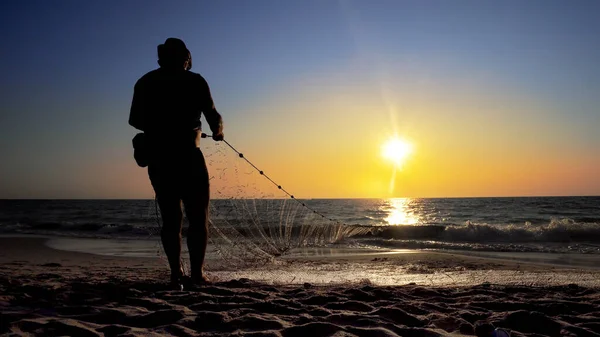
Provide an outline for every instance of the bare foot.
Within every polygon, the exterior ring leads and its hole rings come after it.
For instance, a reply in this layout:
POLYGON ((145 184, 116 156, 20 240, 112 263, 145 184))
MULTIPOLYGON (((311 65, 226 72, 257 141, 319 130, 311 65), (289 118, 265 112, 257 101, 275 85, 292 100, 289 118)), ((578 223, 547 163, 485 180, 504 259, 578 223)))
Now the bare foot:
POLYGON ((194 284, 201 285, 206 284, 210 284, 210 280, 205 274, 201 274, 203 275, 197 276, 195 275, 191 277, 191 279, 194 284))
POLYGON ((200 276, 195 276, 191 277, 189 276, 185 276, 181 279, 184 289, 189 290, 193 290, 195 287, 200 286, 207 285, 211 284, 209 278, 204 275, 200 276))

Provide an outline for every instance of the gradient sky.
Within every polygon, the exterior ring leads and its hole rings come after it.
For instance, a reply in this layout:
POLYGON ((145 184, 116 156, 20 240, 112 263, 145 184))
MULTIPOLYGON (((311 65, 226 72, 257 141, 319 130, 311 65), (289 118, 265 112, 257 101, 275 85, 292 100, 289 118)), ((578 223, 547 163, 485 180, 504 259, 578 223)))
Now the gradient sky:
MULTIPOLYGON (((169 37, 182 37, 193 55, 194 69, 208 79, 217 108, 224 117, 226 139, 299 198, 507 196, 534 195, 600 195, 600 2, 596 1, 302 1, 72 1, 3 1, 0 5, 0 136, 0 198, 153 198, 153 194, 145 170, 137 167, 132 157, 131 138, 137 133, 127 122, 133 87, 139 77, 156 67, 156 46, 169 37), (393 191, 389 191, 394 165, 381 158, 381 145, 394 134, 412 142, 415 151, 395 176, 393 191)), ((210 158, 213 196, 237 189, 237 195, 270 194, 269 186, 254 180, 227 149, 208 140, 201 145, 210 158)))

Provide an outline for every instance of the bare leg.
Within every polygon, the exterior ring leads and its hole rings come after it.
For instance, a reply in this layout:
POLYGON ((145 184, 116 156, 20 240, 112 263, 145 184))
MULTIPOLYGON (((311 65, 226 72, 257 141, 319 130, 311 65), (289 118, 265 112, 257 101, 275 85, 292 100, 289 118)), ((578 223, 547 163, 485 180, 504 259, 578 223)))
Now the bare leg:
POLYGON ((189 176, 190 180, 184 193, 183 201, 189 222, 188 236, 187 241, 190 256, 191 278, 196 283, 201 283, 207 280, 204 273, 204 262, 208 239, 209 200, 210 196, 208 170, 202 153, 198 148, 192 158, 191 170, 189 176))
POLYGON ((189 198, 184 199, 185 210, 189 221, 189 227, 187 236, 187 243, 190 256, 191 277, 194 282, 204 282, 206 278, 203 271, 206 250, 208 241, 209 195, 208 186, 206 186, 204 191, 199 191, 198 195, 193 198, 189 198))
POLYGON ((158 196, 158 201, 160 208, 163 221, 161 233, 162 244, 171 270, 171 282, 177 282, 183 274, 182 267, 180 262, 181 258, 181 236, 182 220, 183 216, 181 206, 181 201, 174 198, 162 197, 158 196))

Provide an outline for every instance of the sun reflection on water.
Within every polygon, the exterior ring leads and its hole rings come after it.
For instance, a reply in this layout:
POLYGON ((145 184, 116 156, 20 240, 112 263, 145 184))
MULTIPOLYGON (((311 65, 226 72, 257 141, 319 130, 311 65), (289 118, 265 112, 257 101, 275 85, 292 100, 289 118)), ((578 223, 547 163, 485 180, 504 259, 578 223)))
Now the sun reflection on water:
POLYGON ((390 225, 414 225, 419 223, 421 219, 420 215, 415 213, 415 209, 411 206, 413 200, 409 198, 391 198, 382 206, 382 210, 388 212, 388 216, 384 220, 390 225))

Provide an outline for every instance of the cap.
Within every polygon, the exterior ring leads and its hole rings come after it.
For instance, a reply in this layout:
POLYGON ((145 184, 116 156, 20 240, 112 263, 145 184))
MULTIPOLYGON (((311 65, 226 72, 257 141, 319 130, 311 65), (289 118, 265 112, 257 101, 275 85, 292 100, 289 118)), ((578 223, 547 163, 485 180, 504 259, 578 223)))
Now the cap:
POLYGON ((167 38, 164 44, 157 45, 157 50, 158 54, 159 64, 166 63, 177 63, 191 58, 191 54, 182 40, 177 38, 167 38))

